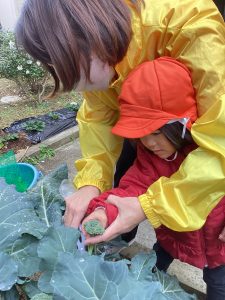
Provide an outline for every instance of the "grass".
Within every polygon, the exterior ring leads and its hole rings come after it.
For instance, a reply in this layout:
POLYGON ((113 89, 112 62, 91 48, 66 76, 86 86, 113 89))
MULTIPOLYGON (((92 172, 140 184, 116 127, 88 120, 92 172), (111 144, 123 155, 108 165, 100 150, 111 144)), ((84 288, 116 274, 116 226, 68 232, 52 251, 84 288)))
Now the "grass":
MULTIPOLYGON (((79 93, 72 92, 71 93, 62 95, 57 98, 43 101, 42 103, 38 103, 33 101, 26 100, 22 100, 14 104, 0 104, 0 119, 1 129, 2 129, 8 126, 13 122, 19 120, 29 117, 38 115, 45 114, 58 109, 63 108, 69 103, 73 102, 77 102, 82 103, 82 97, 79 93)), ((1 90, 1 85, 0 88, 1 90)))
POLYGON ((40 146, 40 149, 38 154, 30 156, 31 157, 25 157, 22 161, 22 162, 29 163, 33 165, 36 165, 40 163, 45 161, 47 159, 51 158, 55 156, 55 150, 50 147, 47 146, 43 144, 43 145, 40 146))

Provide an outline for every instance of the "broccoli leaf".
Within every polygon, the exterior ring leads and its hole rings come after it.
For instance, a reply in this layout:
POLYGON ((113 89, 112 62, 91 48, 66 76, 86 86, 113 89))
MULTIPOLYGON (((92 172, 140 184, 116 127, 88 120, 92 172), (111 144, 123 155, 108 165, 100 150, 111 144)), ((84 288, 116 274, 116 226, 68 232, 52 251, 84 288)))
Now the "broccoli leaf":
POLYGON ((31 298, 38 294, 41 294, 42 292, 38 287, 38 282, 36 281, 30 281, 28 282, 23 285, 23 289, 28 297, 31 298))
POLYGON ((59 194, 59 187, 61 183, 64 179, 68 178, 68 170, 66 164, 63 164, 54 171, 49 174, 50 175, 45 176, 40 180, 35 188, 33 188, 30 194, 30 199, 34 204, 36 212, 40 219, 45 223, 47 227, 61 225, 62 223, 62 217, 64 209, 64 201, 63 197, 59 194))
POLYGON ((40 290, 46 293, 50 293, 53 292, 52 286, 50 285, 50 281, 54 267, 58 257, 58 253, 63 252, 69 252, 74 254, 77 251, 76 246, 77 241, 80 235, 79 231, 77 229, 63 226, 59 226, 55 228, 50 227, 45 235, 40 242, 38 248, 38 256, 43 259, 40 266, 43 273, 39 279, 38 286, 40 290))
POLYGON ((135 279, 139 281, 146 280, 152 280, 153 276, 152 269, 155 265, 156 261, 156 256, 154 251, 151 255, 150 255, 146 253, 141 253, 133 258, 132 257, 130 269, 131 273, 135 279))
POLYGON ((4 251, 10 248, 16 240, 22 236, 22 234, 28 233, 38 238, 41 238, 47 229, 46 225, 39 219, 35 212, 33 204, 29 199, 29 196, 25 193, 20 193, 16 191, 14 186, 6 184, 4 180, 0 177, 0 221, 1 219, 0 228, 0 251, 4 251))
POLYGON ((39 293, 41 294, 36 294, 35 296, 30 299, 32 300, 52 300, 53 299, 52 295, 45 294, 43 293, 39 293))
POLYGON ((17 290, 15 286, 8 291, 4 292, 0 292, 0 300, 20 300, 21 298, 18 291, 17 290))
POLYGON ((0 291, 6 291, 10 290, 17 280, 18 270, 18 266, 12 258, 8 255, 0 252, 0 291))
POLYGON ((176 299, 189 300, 191 299, 195 300, 197 296, 184 293, 184 291, 179 284, 179 283, 176 277, 175 276, 171 276, 167 274, 164 272, 156 271, 158 272, 154 273, 154 278, 152 279, 156 282, 160 282, 161 284, 161 294, 165 295, 167 298, 165 299, 176 299))
MULTIPOLYGON (((112 262, 104 261, 102 257, 85 255, 78 252, 74 255, 70 253, 59 253, 58 260, 51 280, 51 284, 54 288, 54 299, 70 300, 68 299, 85 300, 89 299, 96 300, 135 300, 133 299, 149 300, 184 299, 186 300, 197 299, 193 296, 188 294, 182 290, 182 291, 172 284, 167 292, 164 285, 157 281, 152 281, 143 279, 143 276, 134 276, 134 274, 142 274, 143 270, 143 264, 134 262, 133 270, 131 273, 125 261, 112 262)), ((155 262, 150 253, 148 261, 155 262)), ((136 261, 143 261, 143 256, 141 259, 137 258, 136 261)))
POLYGON ((37 246, 39 242, 37 239, 30 235, 26 234, 14 242, 8 252, 14 259, 17 262, 18 266, 18 276, 23 277, 28 277, 33 275, 34 273, 39 272, 39 266, 41 259, 38 257, 37 252, 37 246))

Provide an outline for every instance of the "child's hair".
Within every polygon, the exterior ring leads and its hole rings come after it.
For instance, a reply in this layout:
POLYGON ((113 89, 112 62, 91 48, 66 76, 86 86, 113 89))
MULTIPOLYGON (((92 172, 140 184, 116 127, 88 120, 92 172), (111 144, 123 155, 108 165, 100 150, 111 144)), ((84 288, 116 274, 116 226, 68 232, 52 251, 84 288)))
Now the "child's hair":
POLYGON ((186 130, 184 138, 182 138, 183 126, 180 122, 177 121, 177 122, 166 124, 160 128, 160 130, 174 146, 177 150, 181 149, 184 146, 194 143, 194 141, 189 130, 187 128, 186 130))
MULTIPOLYGON (((130 10, 124 0, 37 0, 26 0, 16 27, 17 44, 22 46, 32 57, 40 61, 48 70, 52 75, 55 81, 55 88, 51 96, 56 94, 59 90, 61 81, 63 87, 63 91, 71 91, 79 81, 81 75, 80 68, 84 69, 85 77, 89 80, 91 58, 93 54, 98 56, 101 61, 106 62, 112 67, 122 60, 126 53, 132 36, 130 10)), ((143 0, 129 0, 138 9, 143 0)))

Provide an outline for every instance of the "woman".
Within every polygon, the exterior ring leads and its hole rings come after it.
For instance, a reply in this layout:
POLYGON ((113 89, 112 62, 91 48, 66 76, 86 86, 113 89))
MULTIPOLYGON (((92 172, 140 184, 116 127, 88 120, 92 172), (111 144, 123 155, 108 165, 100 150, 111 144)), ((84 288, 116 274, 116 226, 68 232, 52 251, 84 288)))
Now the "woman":
POLYGON ((17 27, 18 40, 31 56, 41 61, 55 78, 55 89, 53 94, 58 93, 60 81, 64 91, 79 90, 84 91, 84 101, 77 118, 80 130, 80 139, 83 158, 76 162, 78 173, 74 182, 78 191, 66 200, 65 225, 78 227, 84 216, 90 200, 112 186, 114 169, 122 147, 122 139, 112 134, 111 129, 118 119, 119 111, 117 98, 120 92, 122 83, 132 69, 143 62, 165 55, 175 58, 184 63, 191 71, 196 95, 199 118, 192 128, 192 135, 199 148, 188 155, 176 175, 176 180, 159 180, 140 197, 132 199, 127 209, 127 198, 116 199, 112 195, 109 201, 119 208, 119 215, 116 220, 101 237, 89 239, 90 244, 110 239, 133 228, 146 218, 157 228, 162 224, 176 231, 188 231, 200 228, 204 223, 208 214, 217 204, 223 195, 225 190, 224 157, 225 141, 224 137, 225 113, 225 67, 225 29, 223 20, 212 0, 149 0, 144 3, 140 1, 110 0, 26 0, 17 27), (170 198, 177 203, 177 211, 174 215, 170 198), (179 217, 185 213, 186 221, 181 223, 179 217), (179 183, 179 194, 175 189, 179 183), (202 205, 207 206, 203 213, 202 205), (166 203, 167 211, 163 210, 166 203))
MULTIPOLYGON (((106 202, 109 195, 113 195, 128 198, 127 205, 132 197, 137 197, 145 193, 147 188, 161 177, 166 178, 171 177, 176 172, 187 155, 197 147, 190 134, 191 127, 197 116, 195 93, 192 84, 190 73, 186 67, 176 60, 168 57, 161 57, 151 61, 142 63, 130 73, 123 84, 121 93, 119 97, 120 109, 120 118, 112 130, 113 133, 124 137, 136 139, 137 145, 137 157, 134 163, 120 180, 119 186, 103 193, 90 201, 86 216, 82 223, 82 227, 89 220, 98 220, 104 228, 110 226, 117 217, 118 211, 116 207, 106 202)), ((204 225, 201 229, 189 232, 180 232, 174 231, 162 225, 155 230, 157 241, 153 248, 156 252, 157 258, 156 267, 161 270, 166 271, 170 264, 175 258, 199 268, 203 269, 203 278, 207 285, 207 299, 220 300, 225 299, 225 244, 217 239, 224 225, 225 213, 225 196, 214 209, 209 214, 204 225)), ((176 201, 172 210, 176 211, 176 201)), ((179 186, 175 187, 179 192, 179 186)), ((202 210, 206 209, 203 205, 202 210)))

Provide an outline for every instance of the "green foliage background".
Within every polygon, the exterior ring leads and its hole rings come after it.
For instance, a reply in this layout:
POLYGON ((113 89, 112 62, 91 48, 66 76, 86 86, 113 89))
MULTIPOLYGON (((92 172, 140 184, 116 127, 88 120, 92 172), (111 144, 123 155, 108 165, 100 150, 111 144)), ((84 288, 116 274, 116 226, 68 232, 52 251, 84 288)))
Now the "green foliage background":
POLYGON ((31 93, 37 94, 41 88, 44 80, 47 75, 47 73, 41 66, 40 62, 35 61, 26 53, 21 49, 17 48, 14 33, 10 32, 0 31, 0 78, 5 78, 14 80, 24 93, 27 89, 31 93))

